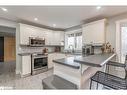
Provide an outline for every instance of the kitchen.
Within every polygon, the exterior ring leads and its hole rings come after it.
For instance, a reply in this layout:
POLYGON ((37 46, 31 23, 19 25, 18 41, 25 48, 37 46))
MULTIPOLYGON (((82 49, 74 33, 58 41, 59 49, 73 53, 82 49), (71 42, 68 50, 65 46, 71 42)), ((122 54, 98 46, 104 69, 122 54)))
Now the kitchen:
MULTIPOLYGON (((36 76, 40 74, 44 74, 50 71, 53 73, 50 75, 56 75, 62 78, 65 83, 78 86, 78 87, 75 88, 82 89, 89 89, 89 85, 87 83, 87 88, 81 87, 85 83, 79 84, 83 80, 82 76, 86 76, 81 74, 84 73, 92 73, 90 77, 87 79, 89 79, 97 72, 93 70, 94 74, 92 71, 87 72, 81 71, 87 69, 91 66, 85 64, 82 69, 80 62, 75 60, 76 58, 80 60, 81 56, 82 56, 86 58, 90 56, 99 56, 96 54, 104 54, 104 60, 100 61, 97 62, 101 62, 97 64, 101 64, 104 63, 102 67, 104 67, 101 71, 105 71, 105 65, 108 61, 112 59, 116 54, 114 49, 115 47, 115 35, 109 35, 113 33, 111 32, 110 31, 112 25, 116 26, 114 22, 118 20, 122 15, 123 19, 124 19, 126 15, 126 12, 125 14, 121 14, 121 16, 115 16, 115 19, 109 16, 110 17, 104 18, 106 17, 100 18, 91 18, 90 20, 86 20, 86 22, 81 24, 81 25, 65 29, 57 28, 57 24, 52 24, 52 27, 40 26, 40 24, 34 24, 38 22, 39 18, 34 18, 34 19, 35 23, 32 23, 25 21, 21 21, 17 23, 16 24, 16 68, 15 72, 17 76, 18 75, 23 79, 36 76), (62 58, 66 59, 63 61, 71 60, 67 62, 70 62, 69 66, 74 64, 75 65, 79 67, 78 71, 70 67, 67 67, 61 64, 60 65, 59 59, 64 59, 62 58), (109 53, 109 55, 105 55, 104 52, 109 53), (65 75, 70 72, 70 74, 66 76, 65 75)), ((119 14, 115 12, 112 16, 116 14, 119 14)), ((99 58, 103 59, 103 55, 99 58)), ((15 7, 14 8, 12 7, 16 12, 15 7)), ((49 76, 44 77, 47 78, 51 76, 49 76)), ((43 81, 43 78, 39 80, 43 81)), ((42 82, 39 83, 42 85, 42 82)), ((93 59, 96 64, 95 60, 93 59)), ((113 71, 113 69, 110 70, 113 71)))
MULTIPOLYGON (((53 63, 52 60, 57 59, 68 57, 74 55, 69 54, 69 53, 65 55, 64 52, 66 52, 66 50, 67 49, 63 50, 64 44, 64 43, 61 42, 64 42, 64 32, 62 31, 54 31, 43 29, 36 27, 24 24, 19 24, 19 31, 15 33, 20 33, 18 34, 20 35, 16 34, 20 39, 17 40, 19 40, 18 47, 19 47, 17 52, 19 52, 18 57, 22 59, 18 59, 23 61, 16 62, 20 64, 22 64, 22 69, 20 73, 21 75, 22 76, 31 74, 31 65, 33 65, 37 57, 40 58, 44 56, 45 59, 43 59, 48 61, 48 66, 47 64, 48 69, 52 68, 53 67, 53 63), (47 57, 46 58, 46 54, 39 57, 42 53, 49 53, 47 57), (49 54, 53 52, 56 52, 56 54, 49 54), (42 50, 42 46, 45 50, 46 49, 45 51, 42 50), (26 65, 26 63, 28 65, 28 69, 26 65), (29 70, 28 72, 24 70, 29 70), (32 60, 31 57, 31 53, 32 55, 32 60), (35 40, 35 45, 34 43, 35 40), (54 49, 56 50, 51 50, 54 49), (58 47, 58 51, 57 49, 58 47), (48 49, 48 51, 46 50, 48 49), (62 52, 60 53, 58 52, 62 52), (53 57, 54 55, 54 59, 53 57), (28 64, 29 62, 29 66, 28 64), (63 55, 62 53, 63 52, 63 55)), ((97 38, 93 39, 98 41, 95 42, 100 43, 105 43, 104 36, 105 32, 103 27, 101 31, 100 28, 99 28, 101 24, 104 25, 105 25, 105 19, 103 19, 93 23, 96 23, 96 26, 94 27, 98 27, 98 30, 93 30, 100 33, 102 31, 103 31, 102 35, 103 36, 99 38, 101 39, 95 39, 97 38), (97 24, 98 22, 98 26, 97 24)), ((81 48, 82 50, 82 46, 80 42, 80 47, 77 48, 77 52, 81 55, 82 53, 81 48)), ((89 37, 91 37, 91 34, 85 34, 83 35, 87 35, 87 36, 90 40, 86 40, 85 38, 85 41, 90 41, 84 43, 90 43, 91 40, 89 37)), ((82 35, 82 31, 80 30, 76 30, 78 31, 74 31, 74 33, 80 33, 80 35, 78 37, 82 35)), ((72 47, 69 46, 70 50, 70 52, 74 52, 72 47)), ((67 35, 65 32, 65 36, 68 37, 68 33, 70 32, 67 32, 67 35)), ((83 39, 81 38, 79 38, 80 41, 78 43, 83 39)), ((67 41, 65 41, 65 44, 68 44, 67 43, 67 41)), ((67 48, 68 48, 67 45, 66 45, 66 49, 67 48)), ((75 53, 76 55, 76 51, 75 49, 75 53)), ((71 41, 70 44, 71 46, 71 41)), ((74 46, 73 43, 72 45, 74 46)), ((93 43, 95 43, 94 41, 93 43)), ((18 73, 18 70, 17 71, 18 73)))

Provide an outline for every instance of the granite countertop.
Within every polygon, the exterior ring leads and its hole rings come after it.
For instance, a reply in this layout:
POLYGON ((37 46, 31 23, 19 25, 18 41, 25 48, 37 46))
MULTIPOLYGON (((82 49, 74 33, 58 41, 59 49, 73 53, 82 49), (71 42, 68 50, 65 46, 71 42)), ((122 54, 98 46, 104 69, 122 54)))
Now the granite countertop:
POLYGON ((18 55, 22 56, 35 54, 40 54, 40 52, 25 52, 27 53, 23 52, 25 53, 18 53, 18 55))
MULTIPOLYGON (((18 53, 18 55, 22 56, 35 54, 40 54, 42 52, 20 52, 22 53, 18 53)), ((48 52, 48 54, 51 54, 56 52, 48 52)))
POLYGON ((22 56, 34 54, 32 53, 18 53, 18 55, 22 56))
POLYGON ((73 68, 78 69, 80 68, 80 64, 78 62, 74 62, 74 58, 76 57, 67 57, 69 58, 65 58, 53 60, 53 62, 57 63, 68 66, 73 68))
POLYGON ((78 62, 78 63, 87 65, 95 67, 101 67, 114 57, 115 57, 115 54, 113 53, 106 53, 102 54, 99 54, 87 56, 85 57, 81 56, 74 59, 74 62, 78 62))
MULTIPOLYGON (((39 53, 41 52, 21 52, 23 53, 18 53, 18 55, 22 56, 35 54, 39 53)), ((76 55, 82 55, 82 53, 71 53, 59 52, 48 52, 48 54, 57 53, 65 54, 76 55)))

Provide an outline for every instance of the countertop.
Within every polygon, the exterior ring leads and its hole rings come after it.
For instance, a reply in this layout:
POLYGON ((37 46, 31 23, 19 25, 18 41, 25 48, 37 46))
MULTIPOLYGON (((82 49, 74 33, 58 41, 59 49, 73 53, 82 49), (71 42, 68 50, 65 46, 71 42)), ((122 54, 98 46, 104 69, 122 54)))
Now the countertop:
POLYGON ((23 56, 35 54, 40 54, 40 52, 27 52, 25 53, 18 53, 18 55, 23 56))
POLYGON ((53 62, 57 63, 68 66, 73 68, 78 69, 80 68, 80 64, 78 62, 74 62, 74 58, 76 57, 67 57, 69 58, 65 58, 53 60, 53 62))
MULTIPOLYGON (((23 56, 35 54, 40 54, 40 52, 21 52, 23 53, 18 53, 18 55, 23 56)), ((57 53, 65 54, 78 55, 82 55, 82 53, 70 53, 58 52, 48 52, 48 54, 57 53)))
POLYGON ((97 54, 84 57, 83 56, 77 57, 74 59, 74 62, 78 62, 78 63, 87 65, 95 67, 101 67, 114 57, 115 57, 116 54, 112 53, 106 53, 102 54, 97 54))

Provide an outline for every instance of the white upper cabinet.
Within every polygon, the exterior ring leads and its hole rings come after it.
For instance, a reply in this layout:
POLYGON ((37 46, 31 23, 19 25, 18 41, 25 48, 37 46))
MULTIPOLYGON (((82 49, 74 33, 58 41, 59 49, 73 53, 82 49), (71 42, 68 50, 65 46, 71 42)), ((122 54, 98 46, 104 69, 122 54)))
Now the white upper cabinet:
POLYGON ((46 30, 45 37, 45 41, 46 45, 52 45, 52 40, 53 42, 52 36, 53 38, 53 32, 52 34, 53 31, 52 30, 48 30, 47 32, 46 30))
POLYGON ((46 31, 46 37, 45 35, 46 39, 46 45, 60 45, 61 42, 64 41, 64 32, 62 31, 58 31, 48 30, 50 31, 46 31))
POLYGON ((106 19, 102 19, 102 20, 95 21, 87 24, 84 24, 82 28, 83 28, 83 38, 82 36, 83 40, 83 44, 86 43, 86 44, 93 43, 105 43, 106 39, 105 40, 106 36, 105 30, 106 24, 106 19))
POLYGON ((48 45, 60 45, 60 42, 63 41, 64 41, 64 31, 55 31, 47 29, 37 27, 29 25, 23 24, 20 23, 19 25, 20 29, 19 27, 20 31, 19 29, 20 35, 20 44, 27 45, 29 44, 29 37, 34 37, 45 38, 45 44, 48 45))
POLYGON ((37 37, 41 38, 45 37, 45 35, 46 29, 43 29, 39 28, 29 25, 24 24, 20 24, 20 44, 28 45, 29 43, 29 37, 37 37))
POLYGON ((64 41, 63 42, 65 41, 65 32, 61 31, 59 31, 60 33, 60 41, 64 41))
POLYGON ((62 31, 53 31, 53 41, 52 39, 53 43, 51 44, 56 45, 61 45, 61 42, 64 41, 64 32, 62 31))

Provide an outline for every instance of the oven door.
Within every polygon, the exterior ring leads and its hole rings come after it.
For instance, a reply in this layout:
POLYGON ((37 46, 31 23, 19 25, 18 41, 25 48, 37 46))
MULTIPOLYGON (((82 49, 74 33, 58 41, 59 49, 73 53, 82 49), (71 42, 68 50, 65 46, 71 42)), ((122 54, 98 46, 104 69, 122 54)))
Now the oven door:
POLYGON ((34 57, 33 60, 32 65, 32 69, 35 70, 45 68, 48 66, 47 61, 47 57, 34 57))

